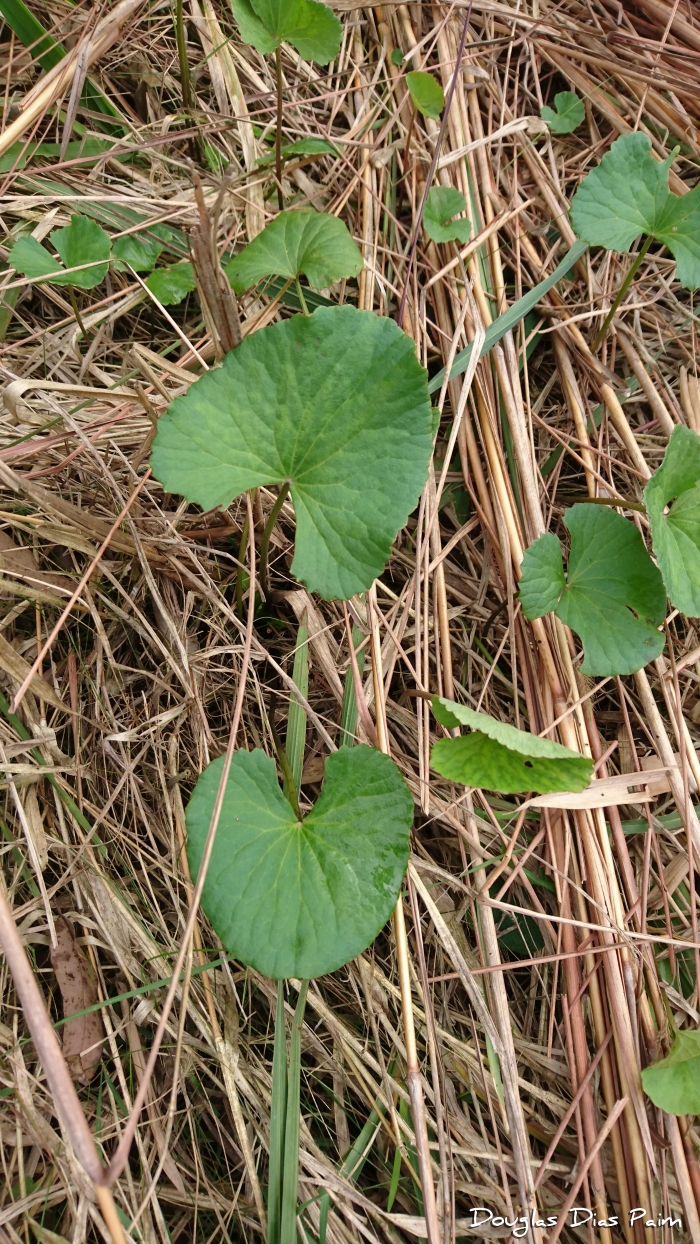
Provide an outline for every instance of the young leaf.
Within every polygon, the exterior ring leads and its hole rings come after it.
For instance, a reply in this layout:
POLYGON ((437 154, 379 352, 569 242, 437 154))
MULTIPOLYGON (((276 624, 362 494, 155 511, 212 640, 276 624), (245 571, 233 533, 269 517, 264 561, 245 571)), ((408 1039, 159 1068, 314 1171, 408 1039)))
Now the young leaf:
POLYGON ((423 224, 428 237, 435 242, 445 242, 456 240, 466 244, 471 232, 471 225, 468 219, 453 220, 452 217, 466 210, 466 200, 461 192, 452 187, 431 187, 427 197, 424 213, 423 224))
MULTIPOLYGON (((337 146, 325 139, 309 137, 297 140, 291 143, 281 145, 281 159, 285 160, 301 155, 312 155, 331 154, 337 156, 341 153, 337 146)), ((269 154, 260 158, 255 162, 260 166, 265 166, 274 163, 275 155, 274 151, 269 154)))
POLYGON ((540 110, 541 116, 552 132, 559 134, 566 134, 575 130, 583 121, 585 117, 585 110, 582 100, 573 92, 565 91, 557 94, 554 99, 555 109, 544 105, 540 110))
POLYGON ((21 238, 11 250, 10 261, 15 270, 32 279, 49 278, 54 284, 89 289, 100 283, 106 275, 111 245, 109 235, 94 221, 80 215, 72 215, 70 226, 52 232, 50 239, 64 264, 53 258, 47 249, 32 237, 21 238), (66 273, 64 268, 72 268, 82 263, 92 263, 99 260, 106 260, 98 266, 66 273))
POLYGON ((673 1046, 667 1057, 642 1070, 642 1084, 645 1092, 654 1104, 667 1113, 675 1115, 700 1114, 700 1030, 678 1031, 673 1046))
POLYGON ((411 71, 406 76, 406 84, 415 107, 423 115, 438 120, 444 107, 444 96, 441 86, 431 73, 420 71, 411 71))
POLYGON ((520 595, 525 616, 533 619, 551 611, 580 635, 585 649, 581 672, 598 676, 634 673, 661 653, 665 638, 657 629, 665 614, 665 593, 660 573, 648 555, 637 527, 613 510, 588 504, 577 504, 566 512, 563 519, 572 537, 567 577, 564 573, 559 542, 552 534, 543 535, 526 550, 521 567, 520 595))
POLYGON ((22 275, 33 280, 60 275, 63 271, 63 267, 59 261, 53 258, 46 249, 33 236, 21 237, 10 251, 9 261, 14 269, 22 275))
POLYGON ((163 249, 163 244, 145 233, 135 234, 131 233, 118 238, 112 244, 112 254, 114 258, 127 262, 134 271, 150 271, 154 268, 158 258, 163 249))
POLYGON ((680 198, 668 190, 668 174, 675 152, 662 163, 654 159, 651 153, 651 140, 647 135, 636 132, 621 136, 615 141, 598 166, 589 173, 577 190, 571 205, 572 224, 577 234, 588 243, 625 253, 640 234, 649 235, 666 245, 676 259, 678 279, 685 288, 694 289, 700 286, 700 185, 680 198))
POLYGON ((314 288, 324 288, 343 278, 357 275, 362 267, 362 257, 345 224, 337 217, 313 211, 290 210, 280 212, 226 267, 225 271, 236 293, 241 293, 267 276, 274 275, 292 279, 303 273, 314 288))
POLYGON ((290 43, 304 60, 326 64, 336 56, 340 47, 342 28, 339 20, 325 5, 314 0, 232 0, 232 9, 243 39, 263 55, 274 51, 282 41, 290 43))
POLYGON ((425 372, 416 359, 412 343, 392 320, 348 306, 318 309, 310 318, 297 316, 254 333, 226 357, 222 366, 205 374, 160 418, 152 455, 153 472, 167 490, 180 493, 207 510, 228 503, 247 488, 289 481, 296 514, 296 549, 291 572, 327 599, 348 597, 369 587, 388 559, 392 541, 414 507, 426 480, 431 447, 431 419, 425 372))
POLYGON ((196 286, 193 269, 189 260, 164 268, 156 269, 147 277, 145 282, 146 286, 163 306, 179 304, 196 286))
POLYGON ((468 786, 497 791, 504 794, 532 791, 543 793, 555 791, 581 791, 588 785, 592 775, 592 761, 555 742, 535 736, 450 700, 434 697, 432 703, 433 711, 437 719, 449 729, 466 724, 472 731, 469 735, 439 740, 432 748, 431 765, 442 776, 468 786))
MULTIPOLYGON (((289 977, 311 978, 333 971, 363 951, 381 930, 396 903, 407 862, 413 806, 409 790, 391 759, 368 747, 342 748, 328 757, 322 794, 312 811, 299 823, 279 786, 274 762, 261 751, 235 753, 202 899, 203 908, 227 949, 244 963, 274 979, 289 977)), ((200 777, 187 809, 188 859, 194 877, 198 871, 223 764, 223 756, 212 763, 200 777)))
POLYGON ((668 443, 663 463, 646 486, 644 497, 651 524, 653 548, 664 580, 668 596, 675 608, 690 617, 700 616, 700 436, 684 426, 677 426, 668 443), (669 513, 664 512, 670 504, 669 513))

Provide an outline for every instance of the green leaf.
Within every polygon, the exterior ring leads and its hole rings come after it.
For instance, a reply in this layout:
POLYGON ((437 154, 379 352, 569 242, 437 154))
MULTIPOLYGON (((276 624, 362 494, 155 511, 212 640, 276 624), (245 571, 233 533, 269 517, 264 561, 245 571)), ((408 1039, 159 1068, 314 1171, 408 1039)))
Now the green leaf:
POLYGON ((678 1031, 673 1046, 667 1057, 642 1070, 641 1074, 644 1091, 654 1104, 667 1113, 675 1115, 700 1114, 700 1030, 678 1031))
POLYGON ((318 309, 310 318, 297 316, 256 332, 228 354, 222 366, 205 374, 160 418, 152 455, 154 473, 168 491, 180 493, 208 510, 228 503, 247 488, 289 481, 296 515, 296 549, 291 572, 327 599, 348 597, 369 587, 388 559, 393 539, 416 504, 425 482, 432 445, 426 375, 416 358, 412 343, 393 321, 348 306, 318 309))
POLYGON ((324 288, 343 278, 356 276, 362 267, 362 257, 345 224, 337 217, 313 211, 290 210, 280 212, 224 269, 236 293, 241 293, 267 276, 274 275, 292 279, 303 273, 314 288, 324 288))
POLYGON ((66 268, 74 268, 83 263, 94 263, 104 261, 97 266, 64 274, 54 278, 52 282, 58 285, 74 286, 84 289, 92 289, 103 281, 108 269, 111 246, 110 237, 95 221, 85 216, 76 214, 71 216, 70 226, 51 232, 50 239, 66 268))
POLYGON ((195 289, 196 285, 192 265, 188 260, 165 268, 156 269, 146 278, 145 285, 162 305, 175 305, 181 302, 189 292, 195 289))
POLYGON ((566 512, 563 519, 572 537, 567 579, 564 575, 559 542, 552 534, 544 535, 526 550, 521 567, 520 595, 526 617, 533 619, 551 611, 581 636, 584 649, 583 673, 599 676, 633 673, 658 656, 664 647, 664 636, 657 629, 665 614, 665 593, 661 574, 648 555, 637 527, 612 509, 579 503, 566 512))
MULTIPOLYGON (((407 862, 413 809, 410 793, 396 766, 388 757, 368 747, 342 748, 328 757, 322 794, 312 811, 300 824, 279 787, 274 762, 260 750, 234 754, 202 900, 203 908, 227 950, 243 962, 275 980, 290 977, 312 978, 335 970, 363 951, 374 939, 394 910, 407 862)), ((194 877, 198 871, 223 765, 220 756, 201 775, 187 809, 188 859, 194 877)))
POLYGON ((423 115, 438 120, 444 107, 444 95, 441 87, 432 74, 421 71, 411 71, 406 76, 406 84, 415 107, 423 115))
POLYGON ((700 436, 683 425, 674 429, 668 444, 663 463, 645 487, 644 498, 651 524, 653 548, 664 580, 668 596, 675 608, 690 617, 700 616, 700 436))
POLYGON ((597 167, 588 174, 574 196, 571 207, 572 224, 577 234, 589 243, 622 252, 627 251, 634 240, 642 234, 650 235, 667 246, 677 261, 677 277, 684 287, 694 289, 700 286, 700 186, 682 196, 676 196, 668 190, 668 175, 675 151, 663 163, 652 158, 650 136, 632 132, 617 139, 597 167))
MULTIPOLYGON (((341 153, 337 146, 327 140, 309 137, 297 140, 291 143, 281 145, 281 159, 285 160, 301 155, 314 155, 331 154, 337 156, 341 153)), ((266 166, 275 162, 275 155, 274 151, 260 158, 255 162, 260 166, 266 166)))
POLYGON ((18 240, 10 252, 9 261, 14 269, 22 275, 31 279, 37 279, 56 276, 64 270, 58 260, 53 259, 47 250, 34 237, 23 237, 18 240))
POLYGON ((233 12, 243 39, 263 54, 274 51, 283 40, 294 46, 304 60, 326 64, 336 56, 340 47, 342 28, 339 20, 326 5, 312 0, 232 0, 233 12))
POLYGON ((554 99, 555 109, 545 106, 540 109, 541 116, 552 132, 559 134, 566 134, 575 130, 583 121, 585 117, 585 109, 582 101, 574 92, 566 91, 557 94, 554 99))
POLYGON ((132 234, 123 235, 115 240, 112 247, 112 257, 127 262, 134 271, 150 271, 154 268, 158 258, 163 249, 163 243, 145 233, 132 234))
POLYGON ((427 198, 424 213, 423 222, 426 233, 434 242, 446 242, 457 239, 462 243, 468 242, 471 232, 471 225, 468 219, 451 220, 454 216, 466 210, 466 201, 462 193, 454 188, 437 186, 430 189, 427 198))
POLYGON ((432 748, 431 765, 441 776, 468 786, 497 791, 504 794, 531 791, 542 793, 554 791, 581 791, 587 786, 592 775, 592 761, 555 742, 535 736, 450 700, 434 697, 432 701, 433 712, 438 720, 449 729, 466 724, 472 731, 469 735, 439 740, 432 748))

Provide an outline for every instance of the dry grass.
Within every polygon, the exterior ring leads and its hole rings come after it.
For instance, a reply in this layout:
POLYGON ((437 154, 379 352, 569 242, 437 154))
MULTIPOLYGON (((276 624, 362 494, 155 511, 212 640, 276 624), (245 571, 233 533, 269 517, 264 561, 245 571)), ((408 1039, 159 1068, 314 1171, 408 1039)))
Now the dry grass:
MULTIPOLYGON (((390 748, 416 799, 412 870, 405 898, 418 1037, 444 1244, 462 1235, 473 1205, 511 1218, 539 1180, 538 1205, 557 1214, 619 1097, 629 1102, 584 1178, 574 1203, 624 1217, 630 1205, 683 1218, 684 1229, 564 1228, 565 1241, 700 1241, 694 1121, 663 1116, 641 1094, 638 1070, 668 1050, 672 1027, 695 1027, 699 1012, 697 943, 694 889, 688 885, 688 842, 699 828, 692 804, 700 714, 700 636, 692 619, 669 615, 667 654, 639 676, 592 685, 579 674, 573 637, 551 617, 532 628, 516 604, 518 551, 544 529, 561 533, 564 507, 589 492, 639 498, 645 470, 659 465, 671 425, 700 419, 693 401, 697 317, 667 254, 649 254, 603 347, 589 349, 628 260, 594 251, 520 329, 479 365, 447 472, 438 523, 431 522, 462 381, 449 384, 431 479, 359 621, 370 640, 364 674, 369 713, 386 719, 390 748), (435 724, 416 690, 444 692, 539 734, 570 706, 559 735, 616 774, 680 751, 683 777, 650 807, 529 814, 507 865, 500 862, 516 825, 516 802, 454 789, 428 769, 435 724), (499 1071, 461 982, 465 967, 476 973, 505 1049, 499 1071), (603 403, 607 384, 624 399, 635 367, 645 378, 617 413, 629 430, 622 440, 603 403), (603 1052, 573 1111, 568 1108, 599 1051, 603 1052)), ((2 858, 9 900, 56 1020, 63 1014, 50 938, 64 919, 91 961, 100 1017, 80 1095, 105 1154, 113 1150, 139 1082, 192 893, 182 850, 184 805, 200 770, 225 747, 244 643, 234 597, 244 503, 203 516, 148 478, 54 644, 18 718, 0 717, 2 858)), ((486 323, 551 270, 573 239, 565 211, 577 184, 617 135, 641 127, 660 153, 679 143, 674 189, 695 185, 700 154, 700 9, 692 1, 473 3, 468 44, 443 141, 437 178, 469 196, 477 232, 506 209, 521 207, 467 262, 421 235, 410 275, 407 260, 438 126, 412 117, 394 48, 449 83, 467 7, 458 3, 344 4, 342 52, 327 71, 284 52, 285 137, 329 136, 343 152, 287 166, 284 199, 339 214, 361 245, 366 265, 359 281, 326 293, 394 318, 407 280, 405 327, 433 373, 475 333, 465 280, 486 323), (564 139, 517 124, 563 89, 575 89, 586 103, 586 122, 564 139)), ((30 285, 5 270, 0 374, 11 387, 0 415, 1 666, 8 699, 79 579, 144 474, 153 418, 214 359, 215 346, 194 295, 165 316, 127 273, 80 297, 85 340, 63 289, 30 285)), ((221 252, 237 249, 278 210, 273 174, 255 163, 274 137, 274 66, 240 42, 226 3, 188 0, 185 14, 195 111, 185 116, 171 11, 165 4, 140 5, 92 76, 119 109, 130 159, 37 158, 0 176, 3 239, 29 229, 42 239, 77 207, 118 235, 141 217, 187 232, 197 223, 191 168, 197 164, 221 252)), ((116 1198, 132 1239, 167 1244, 260 1238, 247 1150, 266 1184, 275 986, 225 956, 202 918, 187 988, 178 992, 148 1106, 116 1198)), ((327 1240, 395 1243, 424 1232, 405 1076, 401 1008, 392 935, 388 928, 364 957, 311 985, 303 1039, 300 1219, 305 1240, 318 1239, 321 1191, 330 1193, 327 1240), (362 1162, 349 1178, 342 1160, 362 1134, 362 1162)), ((107 1240, 91 1190, 66 1147, 7 972, 0 966, 0 1153, 0 1240, 107 1240)), ((317 797, 324 756, 336 745, 348 649, 341 606, 310 600, 288 574, 295 516, 287 503, 273 540, 274 602, 258 616, 239 744, 271 751, 270 695, 289 700, 298 619, 308 607, 312 634, 304 801, 317 797)), ((0 36, 0 77, 8 107, 35 83, 40 69, 5 28, 0 36)), ((88 9, 39 0, 32 11, 71 47, 88 9)), ((247 332, 290 312, 265 293, 241 306, 247 332)), ((37 120, 34 137, 61 143, 64 126, 54 107, 37 120)), ((97 118, 78 108, 76 123, 92 132, 97 118)), ((261 488, 256 503, 264 516, 274 497, 261 488)), ((509 1228, 481 1229, 479 1238, 509 1237, 509 1228)))

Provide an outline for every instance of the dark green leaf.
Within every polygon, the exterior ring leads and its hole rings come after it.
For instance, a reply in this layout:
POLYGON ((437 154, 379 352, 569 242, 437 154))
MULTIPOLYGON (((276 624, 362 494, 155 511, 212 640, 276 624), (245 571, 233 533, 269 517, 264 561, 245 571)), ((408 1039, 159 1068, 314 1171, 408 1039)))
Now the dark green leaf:
POLYGON ((690 617, 700 616, 700 437, 688 428, 679 425, 674 430, 668 444, 663 463, 646 486, 644 496, 651 523, 653 548, 664 580, 668 596, 675 608, 690 617))
MULTIPOLYGON (((344 748, 328 757, 322 797, 300 825, 280 789, 273 761, 260 751, 235 753, 201 904, 226 948, 238 958, 270 978, 315 977, 337 969, 369 946, 394 909, 408 858, 409 832, 413 814, 412 798, 399 771, 389 758, 366 746, 344 748)), ((221 757, 204 770, 187 808, 188 860, 194 877, 198 871, 223 764, 221 757)))
POLYGON ((555 110, 546 105, 540 109, 540 114, 552 132, 559 134, 567 134, 576 129, 583 121, 585 117, 585 110, 582 100, 573 92, 559 92, 555 97, 555 110))
POLYGON ((92 289, 102 282, 107 272, 111 246, 109 235, 93 220, 83 215, 72 215, 70 226, 51 232, 50 239, 67 269, 76 267, 82 263, 95 263, 100 260, 104 261, 97 266, 71 272, 54 278, 54 284, 74 286, 84 289, 92 289))
POLYGON ((9 261, 14 269, 22 275, 31 279, 37 279, 57 276, 62 272, 63 268, 59 261, 53 258, 46 249, 34 237, 23 237, 18 240, 10 252, 9 261))
POLYGON ((154 268, 158 258, 163 249, 163 244, 145 233, 132 234, 115 239, 112 248, 112 257, 127 262, 134 271, 150 271, 154 268))
POLYGON ((145 283, 148 288, 163 306, 179 304, 188 293, 195 289, 195 282, 194 273, 190 262, 186 261, 169 267, 157 269, 147 277, 145 283))
POLYGON ((436 718, 449 729, 466 724, 472 731, 469 735, 438 740, 431 751, 431 764, 438 773, 452 781, 505 794, 532 791, 543 793, 554 791, 581 791, 587 786, 592 775, 592 761, 555 742, 535 736, 450 700, 434 697, 432 705, 436 718))
POLYGON ((412 100, 417 110, 423 115, 438 120, 444 107, 444 95, 441 87, 432 74, 421 71, 411 71, 406 76, 406 83, 412 100))
POLYGON ((633 673, 661 654, 665 637, 657 629, 665 614, 665 593, 661 576, 648 554, 636 526, 611 509, 579 503, 566 512, 563 519, 572 537, 567 575, 564 579, 559 542, 552 534, 542 536, 524 553, 520 591, 525 616, 532 619, 552 611, 582 637, 585 657, 581 672, 598 676, 633 673))
POLYGON ((324 64, 334 58, 339 51, 342 31, 340 22, 327 6, 314 0, 232 0, 233 11, 243 39, 264 55, 273 51, 284 41, 294 46, 304 60, 315 61, 324 64))
MULTIPOLYGON (((326 139, 310 138, 303 138, 291 143, 281 145, 281 158, 285 160, 302 155, 314 155, 331 154, 336 156, 340 154, 338 147, 326 139)), ((275 157, 274 151, 257 160, 257 165, 264 166, 274 163, 275 157)))
POLYGON ((468 219, 453 220, 452 218, 466 210, 466 201, 461 192, 452 187, 443 187, 439 186, 430 188, 426 201, 423 222, 426 233, 434 242, 446 242, 457 239, 462 243, 468 242, 471 232, 471 225, 468 219))
POLYGON ((671 1051, 667 1057, 642 1070, 642 1084, 646 1094, 656 1106, 667 1113, 675 1115, 700 1114, 700 1030, 678 1031, 671 1051))
POLYGON ((355 276, 362 269, 362 257, 345 224, 339 218, 323 213, 303 210, 288 210, 280 213, 237 255, 227 265, 225 271, 235 291, 239 294, 267 276, 274 275, 292 279, 303 273, 314 288, 324 288, 343 278, 355 276))
POLYGON ((432 444, 426 374, 416 358, 412 343, 391 320, 347 306, 320 309, 308 318, 297 316, 254 333, 226 357, 223 366, 206 373, 160 418, 152 458, 154 472, 167 490, 182 494, 207 509, 228 503, 247 488, 290 481, 297 526, 293 573, 325 598, 346 598, 369 587, 388 559, 392 541, 414 507, 425 483, 432 444))

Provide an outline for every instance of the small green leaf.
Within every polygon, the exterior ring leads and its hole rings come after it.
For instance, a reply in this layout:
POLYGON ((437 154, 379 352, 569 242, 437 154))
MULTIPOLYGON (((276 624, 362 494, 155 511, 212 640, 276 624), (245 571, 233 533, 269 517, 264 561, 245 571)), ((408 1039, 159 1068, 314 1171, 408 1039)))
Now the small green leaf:
POLYGON ((636 526, 611 509, 580 503, 566 512, 563 519, 572 537, 567 579, 564 575, 559 542, 552 534, 543 535, 526 550, 521 567, 520 595, 526 617, 533 619, 551 611, 581 636, 585 657, 581 672, 598 676, 634 673, 661 653, 665 637, 657 629, 665 614, 665 593, 661 575, 649 556, 636 526))
POLYGON ((471 225, 468 219, 452 220, 454 216, 466 210, 466 201, 462 193, 453 187, 436 186, 431 188, 428 194, 425 207, 423 222, 426 233, 434 242, 447 242, 455 239, 465 244, 469 239, 471 232, 471 225))
POLYGON ((264 54, 274 51, 282 41, 292 44, 304 60, 326 64, 336 56, 340 47, 342 28, 339 20, 327 6, 314 0, 232 0, 233 12, 243 39, 264 54))
MULTIPOLYGON (((327 140, 309 137, 297 140, 291 143, 281 145, 281 157, 283 161, 301 155, 316 155, 331 154, 337 156, 341 153, 337 146, 327 140)), ((256 160, 259 166, 266 166, 275 162, 275 155, 274 151, 256 160)))
POLYGON ((127 263, 136 271, 150 271, 154 268, 158 258, 163 249, 163 244, 145 233, 132 234, 134 233, 117 238, 114 242, 112 248, 112 256, 127 263))
POLYGON ((636 132, 618 137, 597 167, 592 170, 578 188, 571 205, 572 224, 577 234, 591 244, 600 245, 607 249, 625 252, 641 234, 649 235, 666 245, 676 259, 678 279, 685 288, 694 289, 700 286, 700 185, 684 196, 677 196, 668 190, 668 175, 675 151, 662 164, 651 155, 651 140, 647 135, 636 132))
POLYGON ((21 237, 16 243, 10 252, 9 261, 14 269, 26 277, 33 280, 59 275, 64 270, 59 260, 54 260, 45 247, 40 244, 35 237, 21 237))
POLYGON ((583 121, 585 117, 585 110, 582 100, 573 92, 565 91, 557 94, 554 101, 555 109, 545 106, 540 109, 541 116, 552 132, 559 134, 566 134, 575 130, 583 121))
POLYGON ((450 700, 434 697, 432 703, 433 711, 437 719, 449 729, 466 724, 472 731, 469 735, 439 740, 432 748, 431 765, 441 776, 468 786, 497 791, 504 794, 532 791, 543 793, 554 791, 581 791, 588 785, 592 774, 592 761, 555 742, 535 736, 450 700))
POLYGON ((411 340, 389 319, 347 306, 319 309, 310 317, 297 316, 253 333, 216 368, 203 375, 160 418, 152 455, 154 473, 168 491, 180 493, 207 510, 228 503, 247 488, 289 481, 296 515, 296 549, 291 572, 326 599, 345 598, 370 587, 388 558, 393 540, 416 504, 427 475, 432 443, 426 372, 417 361, 411 340))
POLYGON ((402 52, 400 48, 394 48, 391 53, 390 57, 391 63, 397 66, 401 66, 404 61, 404 57, 402 52))
POLYGON ((651 524, 653 548, 664 580, 668 596, 675 608, 690 617, 700 616, 700 437, 688 428, 679 425, 674 430, 668 444, 663 463, 645 487, 644 497, 651 524))
POLYGON ((345 224, 337 217, 313 211, 290 210, 280 212, 226 267, 225 271, 236 293, 241 293, 267 276, 274 275, 292 279, 303 273, 314 288, 324 288, 343 278, 355 276, 362 268, 362 257, 345 224))
POLYGON ((669 1114, 677 1115, 700 1114, 700 1030, 682 1030, 677 1033, 673 1046, 667 1057, 642 1070, 642 1083, 645 1093, 657 1107, 669 1114))
POLYGON ((91 289, 102 282, 107 272, 111 248, 111 241, 108 234, 92 219, 81 215, 72 215, 70 225, 52 232, 50 238, 66 268, 73 268, 82 263, 93 263, 103 260, 98 266, 76 271, 54 278, 54 283, 59 285, 75 286, 84 289, 91 289))
POLYGON ((189 260, 169 267, 157 269, 147 277, 145 283, 147 287, 163 306, 179 304, 196 286, 193 269, 189 260))
POLYGON ((411 71, 406 76, 406 83, 412 100, 417 110, 423 115, 438 120, 444 107, 444 95, 441 87, 432 74, 421 71, 411 71))
MULTIPOLYGON (((342 748, 328 757, 322 794, 313 809, 300 824, 279 787, 274 762, 260 750, 234 754, 202 900, 203 908, 228 952, 273 980, 288 977, 312 978, 335 970, 363 951, 374 939, 394 910, 407 862, 413 805, 410 793, 394 762, 370 747, 342 748)), ((220 756, 201 775, 187 809, 188 857, 193 876, 198 872, 223 765, 220 756)))

